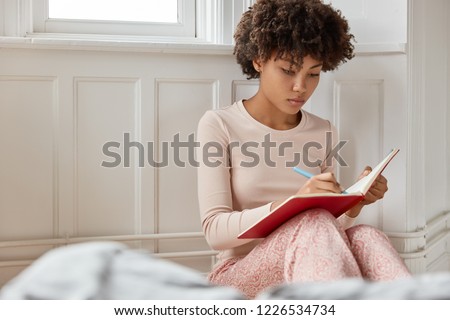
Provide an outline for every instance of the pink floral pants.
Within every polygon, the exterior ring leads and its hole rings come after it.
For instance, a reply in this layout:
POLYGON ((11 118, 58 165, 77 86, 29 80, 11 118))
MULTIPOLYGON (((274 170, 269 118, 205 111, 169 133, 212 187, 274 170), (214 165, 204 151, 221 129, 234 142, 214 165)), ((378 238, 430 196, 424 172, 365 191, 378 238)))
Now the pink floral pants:
POLYGON ((368 225, 357 225, 344 231, 334 217, 325 210, 315 209, 294 217, 276 230, 253 249, 247 256, 234 258, 225 261, 214 269, 209 276, 209 280, 215 284, 235 287, 251 299, 265 289, 284 283, 315 281, 328 281, 351 277, 361 277, 371 280, 391 280, 411 276, 410 272, 384 233, 368 225))

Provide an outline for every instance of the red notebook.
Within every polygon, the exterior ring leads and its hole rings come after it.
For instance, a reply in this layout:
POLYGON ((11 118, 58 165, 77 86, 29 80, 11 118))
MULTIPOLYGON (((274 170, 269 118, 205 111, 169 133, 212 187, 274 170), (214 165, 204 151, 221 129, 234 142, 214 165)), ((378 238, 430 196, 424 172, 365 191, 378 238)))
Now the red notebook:
POLYGON ((302 195, 296 195, 291 197, 258 221, 252 226, 240 234, 238 238, 242 239, 255 238, 263 238, 270 234, 275 229, 294 216, 309 209, 318 208, 322 208, 327 210, 336 217, 338 217, 350 209, 364 199, 364 196, 370 188, 372 184, 392 159, 400 150, 394 149, 373 169, 371 173, 348 188, 342 194, 330 193, 326 193, 302 195))

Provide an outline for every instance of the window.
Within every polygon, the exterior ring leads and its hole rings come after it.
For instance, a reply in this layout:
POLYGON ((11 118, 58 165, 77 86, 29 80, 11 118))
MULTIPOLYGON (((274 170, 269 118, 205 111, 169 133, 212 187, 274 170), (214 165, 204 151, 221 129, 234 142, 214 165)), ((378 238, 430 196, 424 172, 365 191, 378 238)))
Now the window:
POLYGON ((60 33, 85 34, 132 35, 159 36, 195 37, 195 19, 196 15, 195 0, 33 0, 33 32, 38 33, 60 33))
POLYGON ((159 0, 95 0, 49 0, 49 19, 71 19, 115 21, 176 23, 178 22, 178 0, 167 0, 163 1, 159 0))

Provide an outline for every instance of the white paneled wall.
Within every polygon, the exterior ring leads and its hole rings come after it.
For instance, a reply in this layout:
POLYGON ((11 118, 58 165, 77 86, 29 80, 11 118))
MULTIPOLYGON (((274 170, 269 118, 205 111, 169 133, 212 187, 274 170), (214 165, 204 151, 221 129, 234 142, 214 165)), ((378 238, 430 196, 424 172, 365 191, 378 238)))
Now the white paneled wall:
MULTIPOLYGON (((347 148, 343 148, 341 155, 348 165, 340 167, 337 173, 339 181, 343 186, 349 186, 353 184, 359 173, 363 170, 366 165, 371 164, 375 167, 374 159, 381 159, 387 154, 385 151, 383 130, 384 102, 383 80, 348 80, 346 81, 336 81, 334 90, 335 98, 334 110, 335 118, 335 124, 340 135, 340 140, 348 141, 347 148)), ((381 203, 377 203, 369 207, 365 208, 364 218, 366 223, 373 225, 380 225, 382 216, 381 203)))
POLYGON ((196 170, 189 149, 184 147, 176 149, 172 145, 177 138, 181 146, 194 136, 198 120, 206 110, 231 103, 234 88, 233 81, 244 81, 231 54, 210 55, 143 53, 106 53, 87 51, 32 50, 28 49, 5 49, 0 52, 1 67, 0 86, 0 122, 2 153, 0 169, 0 226, 2 282, 51 247, 42 239, 61 239, 50 243, 57 244, 88 237, 122 237, 131 247, 141 247, 153 252, 175 252, 206 251, 197 257, 176 258, 183 263, 207 272, 211 264, 210 251, 201 234, 196 191, 196 170), (102 166, 102 162, 111 162, 115 159, 103 153, 103 146, 110 142, 120 145, 108 149, 121 157, 121 164, 112 168, 102 166), (147 240, 148 235, 164 234, 163 239, 147 240), (42 240, 37 242, 23 243, 18 240, 42 240), (174 161, 175 157, 183 163, 184 167, 174 161), (163 163, 158 169, 153 162, 163 163), (141 151, 135 144, 142 144, 141 151))
MULTIPOLYGON (((57 239, 68 242, 100 236, 104 239, 119 239, 132 246, 160 254, 205 272, 211 267, 211 252, 202 236, 197 202, 196 169, 188 148, 175 148, 194 138, 198 120, 206 110, 230 104, 234 100, 249 97, 257 90, 258 82, 245 80, 231 54, 163 54, 155 52, 139 53, 26 49, 5 49, 0 52, 2 115, 1 119, 2 143, 10 156, 2 159, 1 202, 2 232, 0 236, 5 245, 0 250, 4 268, 10 270, 5 277, 25 266, 51 246, 36 246, 35 242, 8 247, 12 240, 57 239), (112 142, 108 150, 121 157, 120 165, 111 168, 101 165, 116 161, 103 147, 112 142)), ((378 160, 388 147, 405 147, 405 133, 400 133, 394 138, 385 135, 392 125, 385 121, 385 116, 396 117, 396 127, 404 127, 405 81, 398 74, 404 73, 406 55, 400 52, 388 55, 376 53, 360 56, 337 72, 324 75, 319 89, 311 101, 310 110, 333 121, 340 130, 342 139, 351 141, 341 154, 350 166, 339 168, 340 179, 349 184, 364 166, 378 160)), ((393 197, 370 210, 360 221, 392 230, 401 230, 405 214, 405 199, 393 197), (390 218, 393 207, 396 219, 390 218)), ((399 170, 390 173, 390 179, 404 191, 404 168, 401 157, 397 163, 399 170)))
POLYGON ((0 175, 3 187, 1 196, 0 207, 2 213, 2 222, 0 226, 0 233, 4 239, 17 239, 21 236, 16 232, 19 230, 30 237, 45 237, 54 232, 57 227, 55 220, 57 213, 56 207, 57 203, 55 198, 58 192, 56 167, 57 161, 56 142, 55 138, 57 109, 55 98, 56 81, 54 77, 25 76, 1 76, 0 81, 0 117, 1 121, 0 132, 0 143, 2 147, 2 164, 0 168, 0 175))
MULTIPOLYGON (((450 270, 449 242, 450 238, 448 196, 449 181, 444 177, 448 176, 449 166, 448 139, 448 129, 450 125, 448 121, 448 90, 449 74, 443 66, 448 62, 449 48, 448 36, 450 31, 448 25, 449 2, 445 0, 433 0, 429 1, 411 0, 408 4, 409 23, 408 44, 408 126, 407 191, 406 195, 408 213, 406 224, 409 235, 408 240, 404 240, 404 251, 409 252, 408 256, 413 258, 412 269, 421 271, 450 270)), ((395 237, 399 239, 405 235, 400 234, 395 237)))
MULTIPOLYGON (((446 19, 447 25, 446 24, 447 34, 446 49, 447 53, 447 110, 447 126, 446 137, 450 137, 450 22, 448 18, 446 19)), ((448 168, 447 173, 447 196, 446 194, 447 202, 446 207, 449 208, 450 206, 450 168, 448 168)), ((450 160, 450 138, 447 138, 447 154, 446 158, 450 160)), ((450 17, 450 5, 447 1, 447 13, 446 17, 450 17)))
POLYGON ((74 77, 74 108, 73 112, 74 138, 73 152, 74 160, 74 179, 73 184, 74 192, 73 233, 79 236, 91 236, 99 234, 111 235, 139 233, 141 216, 140 203, 141 199, 139 170, 133 168, 126 170, 109 170, 103 169, 100 165, 104 159, 101 146, 108 141, 121 141, 123 132, 127 132, 134 138, 139 138, 141 133, 140 116, 141 111, 139 79, 107 77, 74 77))
POLYGON ((323 74, 318 90, 311 99, 310 107, 311 111, 333 121, 339 131, 340 139, 348 143, 340 150, 346 165, 337 168, 337 172, 340 182, 345 187, 351 185, 367 165, 374 166, 393 148, 399 148, 400 152, 384 173, 389 181, 389 192, 381 203, 365 208, 364 213, 358 218, 358 222, 377 226, 386 231, 405 231, 404 226, 407 215, 405 195, 406 183, 406 165, 407 143, 406 126, 407 122, 406 81, 406 67, 407 55, 402 52, 392 52, 388 54, 381 54, 361 55, 345 65, 341 66, 337 72, 323 74))

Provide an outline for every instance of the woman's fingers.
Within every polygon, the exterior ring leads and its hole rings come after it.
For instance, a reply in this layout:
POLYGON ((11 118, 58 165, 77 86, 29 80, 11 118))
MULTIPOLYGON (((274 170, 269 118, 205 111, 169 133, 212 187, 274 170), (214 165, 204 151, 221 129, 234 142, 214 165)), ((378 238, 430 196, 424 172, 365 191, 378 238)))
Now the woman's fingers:
POLYGON ((342 191, 339 184, 336 179, 333 173, 323 173, 325 174, 320 174, 312 178, 312 180, 316 180, 317 186, 318 189, 323 190, 326 192, 328 192, 341 193, 342 191))
POLYGON ((309 179, 305 185, 306 188, 303 190, 307 193, 323 193, 327 192, 336 193, 341 193, 342 190, 338 182, 337 182, 333 173, 324 173, 315 176, 309 179))
POLYGON ((363 201, 364 204, 369 204, 377 201, 378 200, 383 198, 388 189, 387 182, 387 180, 384 176, 380 175, 374 182, 368 191, 363 201))

